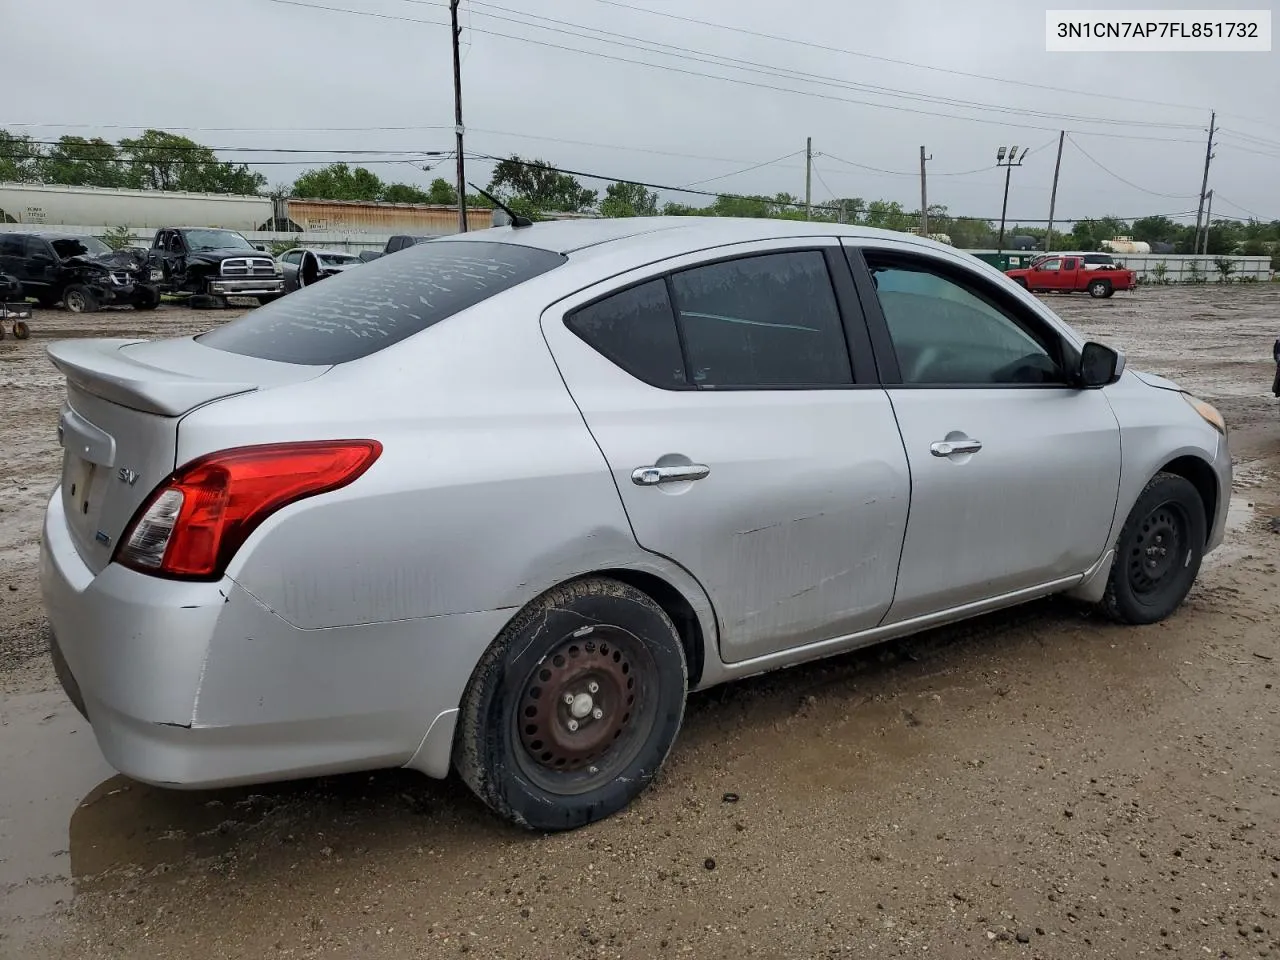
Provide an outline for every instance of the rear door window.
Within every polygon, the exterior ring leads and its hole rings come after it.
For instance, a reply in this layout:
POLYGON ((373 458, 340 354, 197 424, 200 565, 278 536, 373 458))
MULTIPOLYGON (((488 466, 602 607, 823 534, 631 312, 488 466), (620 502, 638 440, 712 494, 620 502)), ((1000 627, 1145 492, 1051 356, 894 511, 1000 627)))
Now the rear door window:
POLYGON ((577 310, 566 319, 567 326, 598 352, 635 377, 651 385, 670 389, 688 387, 675 319, 665 280, 660 278, 627 289, 577 310))
MULTIPOLYGON (((360 359, 394 344, 484 300, 563 264, 567 258, 560 253, 511 244, 480 241, 433 241, 404 249, 400 256, 375 260, 275 301, 196 338, 202 344, 232 353, 295 364, 330 365, 360 359)), ((544 304, 534 305, 534 317, 544 304)))
POLYGON ((843 386, 853 383, 850 359, 838 305, 823 252, 808 250, 750 256, 688 269, 672 275, 671 284, 690 371, 697 387, 766 388, 843 386))

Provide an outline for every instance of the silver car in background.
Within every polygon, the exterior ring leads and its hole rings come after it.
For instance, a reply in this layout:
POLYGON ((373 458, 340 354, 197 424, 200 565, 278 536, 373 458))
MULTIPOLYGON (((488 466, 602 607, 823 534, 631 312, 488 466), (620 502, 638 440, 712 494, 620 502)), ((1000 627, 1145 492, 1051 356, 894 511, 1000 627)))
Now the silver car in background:
POLYGON ((59 673, 112 766, 150 784, 206 787, 402 765, 441 778, 453 767, 495 813, 533 829, 575 828, 624 808, 656 775, 676 738, 688 691, 856 648, 1051 594, 1069 593, 1128 623, 1151 623, 1173 614, 1224 531, 1231 477, 1225 425, 1216 410, 1163 379, 1127 369, 1118 352, 1081 339, 1039 301, 975 258, 928 240, 861 228, 771 220, 639 218, 513 225, 430 241, 337 275, 199 336, 156 341, 74 339, 48 347, 68 386, 59 426, 66 462, 44 522, 41 576, 59 673))

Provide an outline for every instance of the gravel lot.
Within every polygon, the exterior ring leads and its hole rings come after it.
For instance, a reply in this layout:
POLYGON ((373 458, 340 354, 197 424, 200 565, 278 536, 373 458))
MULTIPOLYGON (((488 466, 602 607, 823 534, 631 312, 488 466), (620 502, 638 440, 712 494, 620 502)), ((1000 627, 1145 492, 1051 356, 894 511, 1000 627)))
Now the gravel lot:
POLYGON ((42 352, 49 339, 72 336, 149 337, 191 333, 234 316, 165 307, 154 313, 37 311, 30 341, 0 340, 0 957, 15 957, 731 957, 969 957, 991 953, 1047 958, 1171 956, 1280 957, 1280 533, 1280 410, 1271 395, 1271 344, 1280 332, 1280 283, 1147 289, 1103 301, 1057 296, 1048 302, 1085 333, 1127 350, 1132 364, 1172 378, 1218 405, 1230 422, 1237 480, 1227 544, 1209 560, 1190 600, 1167 624, 1118 629, 1065 601, 1046 601, 915 639, 697 694, 665 776, 622 816, 574 833, 542 838, 502 827, 459 786, 394 771, 211 794, 161 792, 114 775, 52 677, 34 572, 41 510, 60 465, 54 430, 62 383, 42 352))

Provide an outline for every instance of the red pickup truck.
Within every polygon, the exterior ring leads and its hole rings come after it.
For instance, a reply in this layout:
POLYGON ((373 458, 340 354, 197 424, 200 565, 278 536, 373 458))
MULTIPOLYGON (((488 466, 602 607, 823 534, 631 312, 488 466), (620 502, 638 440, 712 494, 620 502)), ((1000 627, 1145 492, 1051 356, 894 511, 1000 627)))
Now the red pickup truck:
POLYGON ((1006 270, 1006 275, 1022 286, 1034 292, 1079 292, 1086 291, 1095 298, 1111 297, 1116 290, 1125 291, 1134 289, 1137 277, 1133 271, 1123 268, 1088 269, 1080 256, 1049 256, 1030 268, 1006 270))

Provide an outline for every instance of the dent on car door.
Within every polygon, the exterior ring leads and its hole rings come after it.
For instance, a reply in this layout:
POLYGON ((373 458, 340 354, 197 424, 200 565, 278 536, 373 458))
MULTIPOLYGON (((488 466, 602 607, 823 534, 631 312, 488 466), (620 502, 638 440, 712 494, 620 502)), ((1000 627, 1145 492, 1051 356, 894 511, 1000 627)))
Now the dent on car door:
POLYGON ((891 248, 849 252, 870 307, 868 319, 912 470, 911 509, 894 603, 885 623, 902 621, 1053 584, 1087 571, 1105 552, 1116 505, 1121 465, 1119 426, 1104 393, 1069 385, 1073 349, 1047 321, 1022 304, 1017 296, 955 261, 891 248))
POLYGON ((874 383, 874 364, 851 278, 836 240, 800 250, 769 243, 714 262, 710 252, 645 269, 574 297, 543 314, 543 329, 562 374, 613 474, 639 545, 683 565, 704 587, 716 611, 722 658, 735 663, 877 626, 890 606, 907 514, 909 483, 905 454, 887 397, 874 383))

